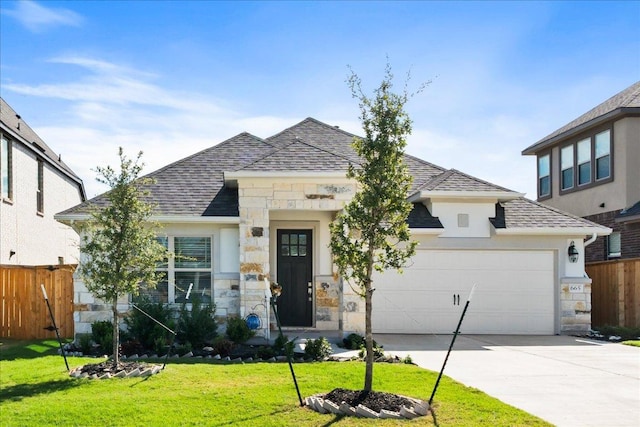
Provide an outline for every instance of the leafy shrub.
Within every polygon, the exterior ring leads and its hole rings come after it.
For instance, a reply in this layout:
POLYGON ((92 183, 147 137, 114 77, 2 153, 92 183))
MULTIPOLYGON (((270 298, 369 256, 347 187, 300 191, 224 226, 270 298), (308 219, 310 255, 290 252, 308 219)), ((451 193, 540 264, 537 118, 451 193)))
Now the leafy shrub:
POLYGON ((283 334, 279 334, 274 343, 273 348, 276 354, 283 355, 293 355, 294 342, 289 340, 287 336, 283 334))
POLYGON ((157 321, 154 321, 143 313, 136 309, 131 310, 124 319, 131 340, 137 340, 144 348, 159 354, 164 351, 171 339, 170 333, 156 322, 161 323, 170 329, 174 329, 175 325, 173 318, 173 310, 161 303, 154 303, 146 296, 141 296, 135 301, 135 305, 157 321))
POLYGON ((232 341, 222 337, 220 337, 214 341, 213 346, 213 353, 218 354, 222 357, 229 356, 232 351, 234 347, 234 343, 232 341))
MULTIPOLYGON (((373 341, 373 346, 374 360, 379 358, 384 357, 384 352, 383 347, 378 345, 377 342, 373 341)), ((364 343, 359 352, 359 357, 363 359, 365 358, 366 354, 366 348, 364 343)))
POLYGON ((92 339, 95 343, 99 345, 101 349, 104 353, 109 355, 112 353, 113 345, 113 323, 110 321, 97 321, 92 323, 91 327, 92 329, 92 339))
POLYGON ((91 354, 93 349, 92 344, 92 338, 91 334, 82 334, 81 336, 80 334, 78 341, 78 345, 80 349, 84 355, 89 355, 91 354))
POLYGON ((364 337, 360 335, 355 333, 350 333, 347 337, 343 339, 343 344, 344 348, 352 350, 357 350, 365 345, 365 341, 364 337))
POLYGON ((177 334, 176 338, 183 344, 188 343, 194 348, 200 349, 214 340, 217 335, 217 324, 214 317, 216 308, 214 304, 203 304, 199 296, 197 294, 192 295, 191 306, 191 310, 187 310, 186 303, 183 303, 180 312, 177 329, 177 334))
POLYGON ((251 330, 246 323, 244 319, 237 317, 228 317, 227 320, 226 331, 226 335, 229 339, 235 343, 240 344, 244 343, 255 335, 255 331, 251 330))
POLYGON ((262 359, 268 359, 276 356, 276 351, 273 347, 269 346, 261 346, 256 349, 256 357, 262 359))
POLYGON ((329 356, 332 352, 332 348, 331 345, 326 338, 322 337, 314 340, 307 340, 305 347, 305 355, 310 357, 315 360, 323 360, 329 356))
POLYGON ((410 355, 407 355, 406 357, 402 359, 402 363, 407 364, 413 364, 413 361, 410 355))
POLYGON ((127 356, 130 356, 135 354, 142 355, 144 352, 145 348, 139 341, 134 339, 135 340, 130 340, 126 341, 121 344, 121 353, 127 356))

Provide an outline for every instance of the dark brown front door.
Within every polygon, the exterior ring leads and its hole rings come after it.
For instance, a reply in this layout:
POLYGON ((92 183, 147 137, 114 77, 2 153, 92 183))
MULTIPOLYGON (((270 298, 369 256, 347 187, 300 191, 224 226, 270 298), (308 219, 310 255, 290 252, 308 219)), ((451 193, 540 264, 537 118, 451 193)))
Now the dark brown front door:
POLYGON ((311 230, 278 230, 277 235, 278 242, 277 255, 277 281, 282 287, 282 293, 277 302, 279 316, 282 326, 312 326, 313 289, 312 282, 312 257, 311 230))

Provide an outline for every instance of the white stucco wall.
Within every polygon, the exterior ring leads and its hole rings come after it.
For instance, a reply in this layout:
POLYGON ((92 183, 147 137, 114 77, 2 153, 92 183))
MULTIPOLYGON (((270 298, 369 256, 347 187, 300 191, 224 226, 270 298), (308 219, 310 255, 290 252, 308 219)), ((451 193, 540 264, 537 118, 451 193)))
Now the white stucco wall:
POLYGON ((0 264, 21 265, 47 265, 58 264, 60 260, 68 264, 77 263, 79 254, 77 233, 71 228, 54 220, 54 215, 80 203, 81 199, 78 185, 44 161, 44 210, 41 214, 37 212, 36 192, 38 187, 37 177, 38 165, 36 156, 21 144, 14 141, 12 145, 13 196, 11 201, 3 200, 0 204, 1 233, 0 242, 0 264), (10 251, 15 251, 15 255, 9 258, 10 251))

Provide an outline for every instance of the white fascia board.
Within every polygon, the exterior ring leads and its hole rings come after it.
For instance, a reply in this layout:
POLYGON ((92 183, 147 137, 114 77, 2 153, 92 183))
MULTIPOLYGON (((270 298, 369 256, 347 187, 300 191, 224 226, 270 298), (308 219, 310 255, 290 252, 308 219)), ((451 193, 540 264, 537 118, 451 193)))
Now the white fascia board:
POLYGON ((410 228, 410 233, 413 235, 439 235, 443 233, 444 232, 444 228, 410 228))
POLYGON ((545 235, 568 236, 582 236, 591 235, 595 233, 599 236, 605 236, 611 234, 612 229, 604 227, 567 227, 563 228, 553 227, 523 228, 494 228, 495 235, 545 235))
MULTIPOLYGON (((223 224, 240 224, 240 217, 218 216, 195 216, 173 215, 155 215, 150 217, 150 221, 156 221, 162 223, 200 223, 223 224)), ((64 215, 54 215, 54 219, 55 219, 66 224, 72 224, 75 222, 82 222, 90 219, 90 214, 66 214, 64 215)))
POLYGON ((169 215, 160 215, 158 216, 153 216, 150 218, 151 220, 163 223, 200 223, 223 224, 240 224, 240 217, 206 216, 191 216, 169 215))
POLYGON ((493 200, 502 201, 508 201, 524 197, 525 193, 498 191, 420 191, 415 193, 407 198, 411 202, 422 201, 427 199, 436 200, 440 200, 489 201, 493 200))
POLYGON ((233 171, 231 172, 224 172, 224 181, 232 181, 244 178, 288 178, 292 179, 299 178, 325 178, 332 179, 341 178, 346 179, 346 172, 324 172, 314 171, 310 172, 292 171, 233 171))

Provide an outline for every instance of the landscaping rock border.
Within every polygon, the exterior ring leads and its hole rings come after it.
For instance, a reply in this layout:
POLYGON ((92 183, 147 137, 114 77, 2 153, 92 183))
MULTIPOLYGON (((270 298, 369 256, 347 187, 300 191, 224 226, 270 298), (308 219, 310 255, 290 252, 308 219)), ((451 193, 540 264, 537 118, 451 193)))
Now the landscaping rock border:
POLYGON ((430 407, 428 402, 404 396, 403 397, 414 403, 411 407, 402 407, 399 412, 391 411, 383 409, 379 412, 377 412, 360 404, 354 407, 345 402, 337 403, 323 398, 327 395, 323 393, 310 396, 305 398, 304 403, 308 408, 322 414, 328 414, 350 416, 365 418, 379 419, 412 419, 426 415, 430 412, 430 407))

